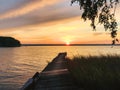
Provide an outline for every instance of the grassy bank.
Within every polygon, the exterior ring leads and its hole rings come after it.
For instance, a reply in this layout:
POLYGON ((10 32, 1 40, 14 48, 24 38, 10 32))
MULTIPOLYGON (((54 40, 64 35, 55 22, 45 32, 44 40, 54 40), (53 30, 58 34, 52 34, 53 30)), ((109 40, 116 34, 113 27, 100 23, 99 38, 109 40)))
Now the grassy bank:
POLYGON ((68 67, 69 71, 70 71, 77 81, 80 87, 84 89, 82 90, 120 90, 120 56, 116 55, 108 55, 106 56, 103 55, 99 56, 91 56, 85 57, 81 56, 77 56, 72 59, 67 59, 68 61, 68 67))

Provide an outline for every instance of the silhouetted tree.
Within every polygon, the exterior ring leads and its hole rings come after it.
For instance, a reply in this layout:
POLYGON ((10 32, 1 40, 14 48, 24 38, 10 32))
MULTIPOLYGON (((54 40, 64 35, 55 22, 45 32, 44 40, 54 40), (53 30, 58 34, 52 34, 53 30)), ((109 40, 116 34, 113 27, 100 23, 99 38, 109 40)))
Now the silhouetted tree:
POLYGON ((0 36, 0 47, 20 47, 21 45, 20 41, 15 39, 16 38, 10 37, 4 37, 0 36))
POLYGON ((110 30, 111 34, 111 36, 113 39, 112 44, 115 44, 116 40, 118 43, 118 39, 116 38, 117 34, 117 30, 118 26, 117 28, 118 25, 116 21, 115 16, 116 7, 119 2, 119 0, 72 0, 71 3, 72 5, 74 2, 78 2, 81 10, 83 10, 82 17, 85 21, 88 20, 92 21, 91 22, 91 25, 94 31, 95 29, 96 31, 96 26, 95 22, 97 18, 98 19, 98 23, 102 24, 104 26, 105 30, 105 31, 110 30))

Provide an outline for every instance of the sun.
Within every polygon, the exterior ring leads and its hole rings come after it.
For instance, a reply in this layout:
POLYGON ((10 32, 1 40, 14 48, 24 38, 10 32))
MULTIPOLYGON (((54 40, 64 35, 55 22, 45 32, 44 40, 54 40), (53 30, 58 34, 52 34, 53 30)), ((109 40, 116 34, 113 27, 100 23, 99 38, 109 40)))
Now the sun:
POLYGON ((66 45, 69 46, 70 44, 70 42, 66 42, 66 45))
POLYGON ((73 41, 73 40, 72 36, 65 36, 60 39, 64 42, 64 43, 66 46, 70 46, 72 41, 73 41))

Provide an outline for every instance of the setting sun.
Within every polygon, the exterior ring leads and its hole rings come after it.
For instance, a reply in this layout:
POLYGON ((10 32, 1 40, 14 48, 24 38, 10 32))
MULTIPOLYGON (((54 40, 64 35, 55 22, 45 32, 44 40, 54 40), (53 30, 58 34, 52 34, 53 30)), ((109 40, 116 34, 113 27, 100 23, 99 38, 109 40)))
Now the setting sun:
POLYGON ((68 46, 74 41, 74 37, 73 37, 70 35, 65 35, 67 36, 64 36, 61 38, 61 42, 62 41, 68 46))
POLYGON ((67 47, 69 44, 70 46, 70 42, 66 42, 67 47))

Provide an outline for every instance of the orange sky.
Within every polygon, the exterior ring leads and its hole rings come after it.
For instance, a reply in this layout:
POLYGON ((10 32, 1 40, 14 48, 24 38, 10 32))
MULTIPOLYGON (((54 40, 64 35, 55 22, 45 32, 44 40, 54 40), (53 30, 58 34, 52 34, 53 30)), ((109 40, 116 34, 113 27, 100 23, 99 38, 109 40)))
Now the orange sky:
MULTIPOLYGON (((10 36, 15 37, 15 38, 20 40, 23 44, 62 44, 66 43, 79 44, 84 44, 93 43, 97 44, 98 43, 105 44, 110 43, 111 45, 111 38, 109 32, 105 32, 103 27, 99 25, 97 25, 97 31, 92 31, 92 29, 90 26, 90 21, 84 22, 81 18, 80 16, 82 11, 79 10, 79 6, 76 4, 72 6, 70 6, 70 0, 51 0, 50 2, 46 0, 1 0, 0 3, 0 35, 3 36, 10 36)), ((120 22, 119 15, 120 14, 116 14, 118 22, 120 22)), ((120 35, 120 33, 118 36, 119 39, 120 35)))

